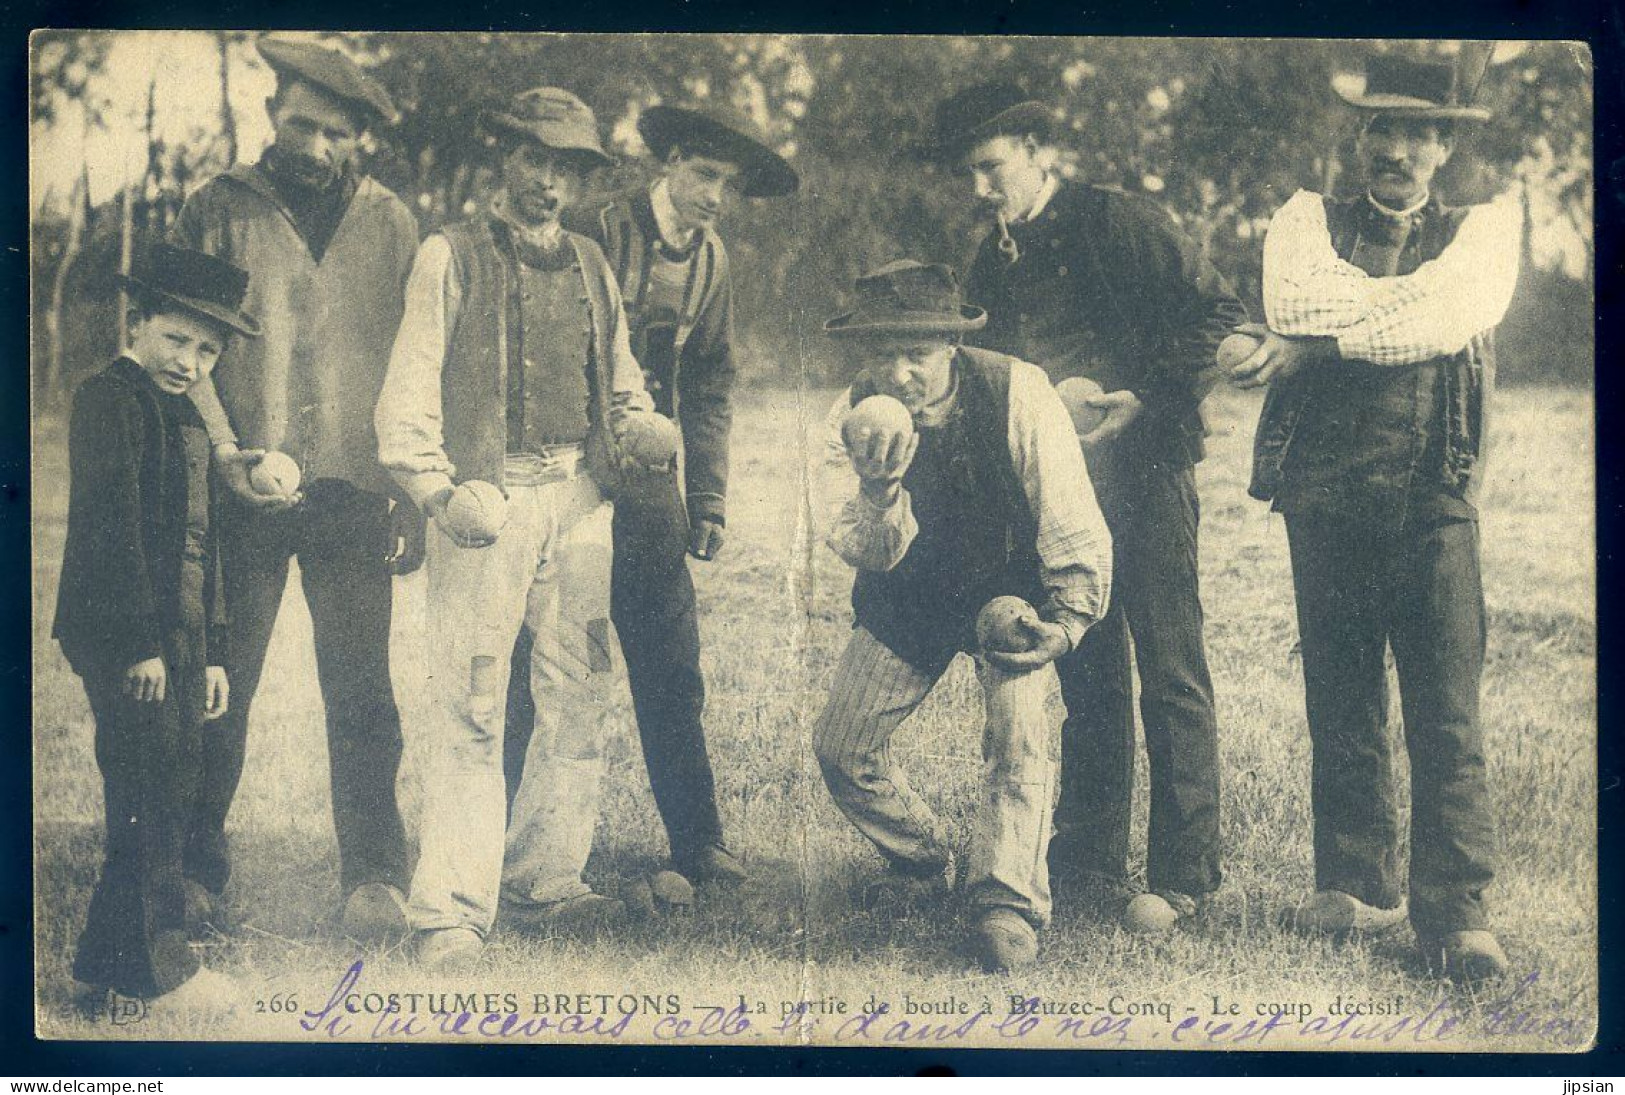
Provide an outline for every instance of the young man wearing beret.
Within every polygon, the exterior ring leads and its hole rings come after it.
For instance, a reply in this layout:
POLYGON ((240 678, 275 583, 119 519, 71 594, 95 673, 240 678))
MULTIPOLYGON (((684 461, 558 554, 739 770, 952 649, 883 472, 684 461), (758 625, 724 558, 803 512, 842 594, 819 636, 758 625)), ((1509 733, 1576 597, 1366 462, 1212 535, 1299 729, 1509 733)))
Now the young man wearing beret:
POLYGON ((1213 352, 1246 313, 1222 278, 1161 208, 1140 197, 1062 179, 1054 164, 1050 109, 1008 84, 971 87, 941 104, 936 117, 935 151, 960 170, 995 224, 980 245, 966 281, 967 294, 989 310, 989 322, 970 341, 1038 364, 1055 383, 1078 375, 1098 382, 1105 392, 1092 401, 1104 419, 1080 438, 1116 553, 1114 601, 1106 617, 1057 668, 1068 712, 1063 734, 1061 792, 1049 862, 1059 881, 1078 882, 1113 906, 1126 895, 1134 747, 1133 668, 1137 665, 1150 781, 1147 892, 1128 905, 1128 927, 1154 931, 1194 915, 1221 879, 1217 729, 1198 581, 1198 500, 1193 464, 1203 453, 1201 401, 1214 382, 1213 352))
POLYGON ((1037 960, 1037 933, 1049 923, 1051 908, 1046 857, 1056 776, 1046 698, 1054 687, 1051 664, 1071 652, 1106 611, 1111 583, 1111 544, 1069 416, 1040 368, 958 342, 987 322, 983 310, 964 303, 950 268, 903 260, 857 279, 855 309, 826 323, 825 332, 853 349, 859 379, 835 404, 828 419, 822 480, 834 509, 827 543, 857 574, 852 593, 855 625, 814 731, 814 752, 836 805, 890 862, 897 889, 940 903, 955 884, 975 921, 974 951, 988 970, 1021 969, 1037 960), (961 652, 975 655, 987 713, 982 742, 984 784, 966 862, 958 872, 936 816, 894 761, 889 741, 961 652), (998 597, 1022 597, 1032 609, 1022 650, 981 649, 976 622, 985 605, 998 597), (899 422, 852 422, 847 415, 872 395, 897 400, 899 422))
POLYGON ((1379 56, 1371 61, 1363 93, 1342 96, 1366 115, 1358 146, 1366 191, 1346 200, 1300 190, 1275 214, 1265 240, 1262 284, 1268 327, 1248 327, 1264 344, 1233 372, 1241 387, 1270 386, 1257 430, 1251 493, 1284 514, 1293 570, 1313 766, 1315 893, 1283 911, 1286 924, 1304 933, 1339 936, 1394 928, 1407 920, 1406 885, 1399 872, 1402 834, 1388 721, 1385 652, 1391 649, 1400 687, 1411 790, 1408 917, 1428 964, 1461 982, 1503 975, 1508 959, 1489 928, 1484 892, 1492 880, 1495 837, 1478 709, 1487 630, 1479 560, 1477 500, 1494 368, 1492 333, 1508 306, 1517 278, 1523 216, 1515 200, 1458 208, 1441 205, 1429 186, 1454 149, 1455 126, 1488 118, 1488 111, 1458 101, 1455 66, 1379 56))
POLYGON ((364 130, 394 115, 387 94, 346 57, 315 45, 262 39, 258 48, 277 76, 277 89, 267 105, 276 139, 257 163, 237 166, 204 185, 184 206, 172 233, 178 242, 228 260, 252 272, 246 306, 263 321, 262 338, 237 341, 223 354, 213 377, 193 390, 231 491, 222 520, 225 578, 232 611, 231 675, 235 702, 207 742, 207 766, 199 818, 199 841, 213 851, 205 883, 217 898, 230 873, 224 825, 243 769, 251 708, 294 556, 313 623, 317 673, 327 717, 334 822, 339 848, 343 930, 362 941, 392 942, 406 932, 403 895, 408 875, 407 850, 394 787, 403 743, 389 668, 392 583, 387 556, 395 549, 395 524, 410 530, 421 523, 408 507, 391 508, 392 485, 378 461, 372 422, 417 237, 415 220, 398 197, 356 168, 364 130), (248 481, 247 470, 260 451, 283 451, 301 466, 303 490, 298 498, 259 494, 248 481))
MULTIPOLYGON (((652 184, 618 198, 593 217, 570 218, 571 227, 599 243, 609 259, 624 299, 633 347, 658 413, 677 419, 683 439, 683 490, 673 477, 619 498, 615 507, 612 615, 625 659, 651 789, 667 831, 672 867, 693 882, 738 880, 745 868, 726 844, 702 722, 704 691, 694 587, 684 554, 706 562, 722 550, 733 388, 736 375, 733 291, 728 255, 716 226, 735 199, 790 195, 800 183, 797 174, 742 119, 717 117, 680 107, 654 106, 641 113, 638 130, 661 168, 652 184)), ((529 630, 516 643, 509 704, 507 762, 510 796, 516 788, 534 708, 529 689, 529 630)))
POLYGON ((380 460, 433 522, 426 558, 430 618, 436 619, 434 699, 425 726, 428 758, 420 854, 408 903, 421 961, 429 967, 464 968, 478 959, 502 901, 515 921, 549 929, 600 925, 624 913, 622 902, 595 892, 582 878, 596 828, 606 738, 620 681, 610 625, 611 508, 607 501, 626 466, 619 436, 628 415, 650 409, 613 273, 597 243, 561 227, 561 214, 581 198, 589 171, 608 164, 591 108, 563 88, 541 87, 522 93, 483 119, 498 143, 502 188, 489 209, 430 235, 419 249, 377 414, 380 460), (534 726, 506 830, 502 765, 511 652, 522 623, 535 635, 527 672, 535 697, 534 726), (450 505, 458 487, 471 481, 502 489, 507 522, 470 537, 450 505))

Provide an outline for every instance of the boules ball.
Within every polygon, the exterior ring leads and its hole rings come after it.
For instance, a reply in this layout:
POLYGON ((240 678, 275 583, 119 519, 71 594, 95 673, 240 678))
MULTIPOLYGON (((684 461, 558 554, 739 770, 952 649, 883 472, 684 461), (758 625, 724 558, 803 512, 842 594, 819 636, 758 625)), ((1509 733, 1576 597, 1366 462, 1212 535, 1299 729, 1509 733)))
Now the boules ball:
POLYGON ((1260 347, 1262 340, 1252 335, 1236 331, 1222 340, 1216 351, 1216 362, 1219 367, 1227 371, 1232 370, 1252 356, 1260 347))
POLYGON ((1167 900, 1154 893, 1143 893, 1136 896, 1128 905, 1124 914, 1124 925, 1135 933, 1145 935, 1159 935, 1171 932, 1177 924, 1179 914, 1167 900))
POLYGON ((654 899, 658 906, 670 910, 685 910, 693 907, 695 897, 693 886, 682 874, 668 870, 662 870, 652 876, 649 883, 654 899))
POLYGON ((680 442, 680 430, 671 419, 654 412, 634 412, 628 414, 622 422, 619 437, 621 445, 628 458, 647 469, 657 471, 669 470, 675 460, 680 442))
POLYGON ((1091 432, 1099 426, 1106 416, 1104 409, 1091 405, 1088 401, 1104 394, 1102 387, 1095 380, 1080 376, 1066 379, 1056 385, 1056 390, 1072 419, 1076 433, 1080 436, 1091 432))
POLYGON ((912 435, 914 428, 912 416, 904 404, 892 396, 877 394, 865 398, 848 411, 842 423, 842 438, 849 451, 860 452, 866 447, 870 437, 877 434, 902 436, 905 440, 912 435))
POLYGON ((977 616, 976 633, 981 650, 1003 653, 1023 653, 1032 647, 1032 634, 1022 625, 1038 623, 1037 611, 1025 600, 1012 596, 999 596, 988 602, 977 616))
POLYGON ((439 519, 450 531, 463 540, 487 541, 495 538, 506 525, 508 518, 507 500, 500 489, 491 483, 479 480, 468 480, 456 485, 448 499, 439 519))
POLYGON ((256 493, 268 495, 291 496, 297 491, 301 481, 301 474, 298 464, 288 455, 279 451, 273 451, 265 454, 249 471, 249 482, 256 493))

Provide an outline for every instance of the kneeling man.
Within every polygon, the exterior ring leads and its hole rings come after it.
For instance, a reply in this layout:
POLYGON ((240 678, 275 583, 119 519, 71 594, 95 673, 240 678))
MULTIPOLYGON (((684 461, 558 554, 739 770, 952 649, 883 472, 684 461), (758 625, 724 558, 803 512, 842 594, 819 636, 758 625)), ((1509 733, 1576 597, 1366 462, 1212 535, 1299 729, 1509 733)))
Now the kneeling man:
POLYGON ((858 574, 853 591, 855 626, 815 732, 814 749, 835 803, 904 877, 944 886, 954 872, 933 813, 891 761, 889 737, 931 690, 958 652, 975 653, 985 702, 985 798, 959 885, 977 920, 977 954, 990 970, 1030 965, 1051 910, 1046 859, 1056 775, 1045 700, 1055 685, 1052 661, 1070 652, 1107 608, 1111 564, 1110 541, 1070 418, 1041 368, 1009 357, 958 345, 961 335, 986 323, 984 311, 962 303, 956 279, 948 267, 898 261, 857 280, 857 309, 827 322, 826 332, 853 345, 863 369, 831 414, 826 457, 830 473, 856 471, 859 485, 845 489, 827 542, 858 574), (998 596, 1020 596, 1038 608, 1024 626, 1025 650, 981 652, 976 634, 978 613, 998 596), (897 421, 848 411, 874 395, 890 396, 909 411, 897 421))

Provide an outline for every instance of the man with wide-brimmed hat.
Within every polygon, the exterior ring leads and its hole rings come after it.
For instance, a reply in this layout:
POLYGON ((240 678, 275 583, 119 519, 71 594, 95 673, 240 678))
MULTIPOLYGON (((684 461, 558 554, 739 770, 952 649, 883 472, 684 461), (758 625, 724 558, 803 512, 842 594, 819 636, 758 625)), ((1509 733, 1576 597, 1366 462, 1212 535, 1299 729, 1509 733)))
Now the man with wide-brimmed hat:
POLYGON ((1285 912, 1286 923, 1305 933, 1340 935, 1395 927, 1406 920, 1400 821, 1386 716, 1386 651, 1391 649, 1398 674, 1411 776, 1409 917, 1428 962, 1462 981, 1504 973, 1507 959, 1489 929, 1483 891, 1492 880, 1494 837, 1478 708, 1486 637, 1476 508, 1494 363, 1490 337, 1509 303, 1517 275, 1522 217, 1515 201, 1455 209, 1439 203, 1430 184, 1453 150, 1456 126, 1486 119, 1489 112, 1459 99, 1454 66, 1381 55, 1370 60, 1364 93, 1343 96, 1366 116, 1358 144, 1365 190, 1346 200, 1300 190, 1275 214, 1263 248, 1263 293, 1268 327, 1245 327, 1263 342, 1233 373, 1241 387, 1270 386, 1257 431, 1251 493, 1285 515, 1295 586, 1311 743, 1316 893, 1285 912))
POLYGON ((424 727, 429 753, 419 857, 408 904, 424 964, 460 968, 477 959, 502 900, 518 922, 556 927, 596 925, 620 916, 621 902, 594 892, 582 879, 597 820, 605 741, 618 683, 610 622, 611 508, 605 499, 625 470, 619 435, 627 416, 650 408, 613 272, 597 244, 562 227, 560 218, 582 195, 589 172, 608 163, 591 108, 566 90, 542 86, 483 116, 499 152, 501 189, 487 210, 429 236, 418 251, 377 417, 381 461, 434 523, 427 550, 429 616, 436 620, 434 698, 424 727), (534 729, 504 840, 503 740, 511 652, 522 623, 536 636, 526 671, 536 699, 534 729), (472 536, 453 508, 454 496, 471 482, 502 490, 506 519, 472 536))
POLYGON ((835 507, 828 544, 858 574, 853 588, 854 628, 814 732, 814 751, 835 803, 888 860, 904 897, 941 901, 957 872, 936 817, 893 761, 889 740, 961 652, 975 655, 986 707, 984 785, 967 860, 957 874, 957 887, 974 918, 976 954, 990 970, 1030 966, 1051 911, 1046 861, 1055 773, 1045 699, 1055 684, 1050 665, 1073 650, 1106 611, 1111 580, 1110 541, 1068 413, 1042 371, 1032 364, 959 344, 987 321, 983 309, 964 303, 950 268, 903 260, 857 279, 855 308, 825 324, 826 333, 850 347, 861 372, 831 411, 826 432, 824 480, 835 507), (1022 598, 1032 608, 1017 643, 983 649, 976 632, 979 613, 996 597, 1022 598), (870 413, 874 396, 898 400, 892 416, 870 413))
MULTIPOLYGON (((796 173, 743 119, 660 104, 641 112, 638 129, 660 168, 652 183, 619 197, 593 216, 570 219, 570 226, 599 242, 610 259, 625 303, 633 347, 658 412, 679 421, 683 442, 683 490, 675 475, 620 497, 615 508, 612 615, 625 659, 651 789, 667 831, 672 867, 694 882, 742 879, 745 868, 726 844, 703 727, 704 693, 695 593, 685 556, 708 562, 722 549, 733 389, 736 375, 733 288, 728 255, 716 226, 736 197, 763 198, 790 195, 800 184, 796 173)), ((508 778, 510 794, 516 789, 533 706, 527 672, 531 636, 524 630, 515 650, 509 705, 508 778)))
POLYGON ((1101 419, 1079 437, 1116 550, 1114 604, 1076 653, 1056 665, 1068 714, 1063 732, 1061 792, 1049 862, 1064 896, 1123 913, 1130 929, 1157 932, 1193 915, 1221 881, 1219 769, 1213 690, 1205 652, 1198 574, 1198 496, 1193 464, 1203 453, 1202 399, 1214 381, 1214 348, 1246 314, 1222 277, 1160 207, 1139 196, 1064 180, 1057 169, 1053 111, 1011 83, 973 85, 939 106, 930 150, 964 174, 992 223, 966 278, 967 293, 990 312, 987 326, 969 341, 1038 364, 1055 383, 1081 376, 1104 389, 1088 403, 1101 419), (1147 890, 1123 907, 1132 890, 1127 877, 1135 743, 1133 677, 1136 667, 1150 778, 1147 890))
POLYGON ((199 840, 214 850, 206 885, 218 896, 230 872, 224 826, 244 764, 250 711, 294 557, 312 620, 317 673, 326 712, 344 930, 362 940, 390 941, 403 935, 408 856, 394 788, 402 747, 399 716, 389 670, 392 586, 388 559, 402 530, 421 526, 410 506, 391 506, 393 485, 378 463, 372 416, 402 308, 404 283, 418 239, 415 220, 400 199, 357 167, 362 135, 395 114, 386 92, 344 55, 314 44, 265 39, 257 47, 278 78, 267 106, 276 139, 257 163, 230 168, 188 199, 173 230, 176 240, 252 271, 246 306, 263 321, 263 337, 234 343, 195 394, 232 492, 222 518, 223 550, 233 626, 230 672, 236 692, 231 709, 205 743, 209 759, 200 813, 199 840), (257 492, 247 473, 254 459, 276 450, 298 462, 303 486, 298 498, 257 492))
POLYGON ((95 755, 104 790, 106 855, 76 949, 72 976, 94 991, 163 1000, 162 1006, 229 1006, 235 986, 221 974, 204 968, 188 939, 205 927, 206 890, 213 864, 193 832, 210 722, 228 712, 226 597, 220 583, 218 502, 211 487, 209 438, 188 393, 235 341, 257 337, 261 326, 242 309, 249 275, 215 256, 159 244, 141 254, 125 284, 129 295, 129 344, 116 362, 83 383, 75 393, 69 433, 70 492, 66 540, 53 633, 85 689, 95 724, 95 755))

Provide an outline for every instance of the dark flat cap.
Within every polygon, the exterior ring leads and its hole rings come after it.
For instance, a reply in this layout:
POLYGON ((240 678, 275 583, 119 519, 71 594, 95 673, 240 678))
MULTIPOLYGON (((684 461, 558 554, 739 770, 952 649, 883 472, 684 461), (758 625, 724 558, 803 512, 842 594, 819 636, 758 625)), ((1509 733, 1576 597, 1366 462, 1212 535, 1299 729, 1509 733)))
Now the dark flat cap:
POLYGON ((263 38, 256 43, 258 51, 280 79, 293 78, 313 85, 360 110, 372 122, 391 124, 398 118, 394 105, 383 88, 343 54, 314 44, 263 38))
POLYGON ((740 191, 747 197, 777 197, 793 193, 799 186, 799 176, 786 160, 771 148, 750 123, 735 114, 717 118, 714 113, 673 106, 658 105, 643 110, 638 122, 639 133, 655 157, 664 160, 674 145, 685 152, 737 164, 740 169, 740 191))
POLYGON ((1043 140, 1048 138, 1053 122, 1052 112, 1046 104, 1030 98, 1022 89, 1012 83, 985 83, 967 88, 943 101, 937 108, 931 143, 925 150, 944 158, 955 157, 971 146, 995 136, 1017 136, 1033 133, 1043 140))

